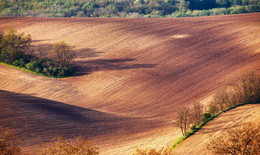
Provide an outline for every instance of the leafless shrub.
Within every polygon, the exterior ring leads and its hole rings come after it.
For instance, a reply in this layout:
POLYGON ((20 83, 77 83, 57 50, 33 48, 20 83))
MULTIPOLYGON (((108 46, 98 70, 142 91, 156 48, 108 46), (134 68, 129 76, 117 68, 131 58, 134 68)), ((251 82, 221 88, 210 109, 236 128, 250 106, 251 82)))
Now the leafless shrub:
POLYGON ((192 124, 197 125, 199 125, 200 124, 202 120, 203 111, 203 107, 200 103, 196 103, 192 106, 190 114, 190 119, 192 123, 192 124))
POLYGON ((19 141, 19 140, 16 135, 14 131, 14 130, 8 128, 4 128, 0 126, 0 154, 5 155, 11 155, 18 154, 20 152, 20 148, 18 147, 19 141))
POLYGON ((189 119, 190 109, 186 107, 184 107, 180 109, 179 110, 177 113, 177 127, 179 127, 181 129, 182 135, 186 135, 189 124, 189 119))
POLYGON ((95 155, 99 154, 98 152, 98 148, 95 146, 93 146, 92 142, 88 141, 81 137, 79 137, 71 139, 65 139, 61 137, 57 137, 59 138, 54 138, 48 143, 42 145, 43 151, 42 149, 41 155, 68 155, 72 154, 83 155, 95 155))
POLYGON ((147 149, 147 148, 143 150, 139 149, 136 149, 136 152, 132 155, 171 155, 172 154, 170 150, 168 149, 165 150, 163 149, 158 150, 154 149, 147 149))
POLYGON ((243 155, 255 155, 260 154, 260 124, 253 124, 249 123, 242 126, 238 128, 232 129, 226 131, 220 136, 216 138, 211 140, 207 145, 206 148, 210 151, 217 154, 222 154, 243 155))

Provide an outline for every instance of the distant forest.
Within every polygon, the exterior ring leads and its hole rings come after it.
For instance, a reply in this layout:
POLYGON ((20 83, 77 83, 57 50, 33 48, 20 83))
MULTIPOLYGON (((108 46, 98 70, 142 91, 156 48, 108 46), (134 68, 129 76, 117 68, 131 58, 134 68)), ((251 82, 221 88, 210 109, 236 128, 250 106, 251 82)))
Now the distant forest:
POLYGON ((256 12, 260 12, 260 0, 0 0, 0 16, 13 16, 26 17, 30 16, 43 17, 136 17, 148 17, 146 18, 155 17, 182 17, 205 16, 223 15, 232 14, 247 13, 256 12))

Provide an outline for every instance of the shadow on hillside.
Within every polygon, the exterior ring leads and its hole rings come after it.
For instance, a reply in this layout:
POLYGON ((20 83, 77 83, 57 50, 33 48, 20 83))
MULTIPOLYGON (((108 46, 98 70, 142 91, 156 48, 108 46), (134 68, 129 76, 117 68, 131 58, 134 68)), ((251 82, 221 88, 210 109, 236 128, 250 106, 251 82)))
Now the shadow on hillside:
POLYGON ((100 52, 93 50, 95 49, 89 48, 85 48, 80 50, 75 50, 74 53, 74 58, 77 59, 83 59, 97 57, 101 54, 105 52, 100 52))
POLYGON ((134 59, 128 58, 124 59, 101 59, 86 61, 79 61, 75 63, 76 68, 77 68, 80 73, 80 75, 83 75, 92 73, 96 71, 107 70, 123 70, 127 69, 146 68, 152 68, 156 66, 156 64, 138 64, 128 63, 134 61, 134 59))
MULTIPOLYGON (((131 58, 113 59, 100 59, 90 60, 90 58, 94 59, 94 58, 99 56, 103 53, 105 52, 101 51, 96 51, 95 49, 89 48, 85 48, 83 49, 73 50, 74 60, 74 66, 76 67, 77 71, 78 72, 76 76, 85 75, 90 74, 96 71, 107 70, 123 70, 127 69, 146 68, 152 68, 156 66, 156 64, 142 64, 134 63, 135 59, 131 58)), ((35 44, 37 45, 33 45, 28 54, 32 54, 36 56, 41 58, 46 57, 50 57, 50 52, 49 52, 52 48, 52 44, 35 44)), ((40 40, 35 40, 37 41, 33 41, 33 43, 37 43, 42 41, 40 40)), ((70 48, 74 49, 77 48, 73 46, 70 48)))
POLYGON ((94 138, 97 136, 108 135, 133 134, 139 132, 143 132, 150 128, 158 125, 158 123, 144 119, 124 117, 111 114, 90 109, 80 107, 63 103, 27 95, 21 94, 0 90, 0 122, 1 126, 8 127, 16 130, 16 132, 20 138, 24 140, 23 145, 30 145, 51 139, 53 135, 66 137, 81 136, 86 136, 89 138, 94 138), (134 125, 138 124, 138 126, 134 125))

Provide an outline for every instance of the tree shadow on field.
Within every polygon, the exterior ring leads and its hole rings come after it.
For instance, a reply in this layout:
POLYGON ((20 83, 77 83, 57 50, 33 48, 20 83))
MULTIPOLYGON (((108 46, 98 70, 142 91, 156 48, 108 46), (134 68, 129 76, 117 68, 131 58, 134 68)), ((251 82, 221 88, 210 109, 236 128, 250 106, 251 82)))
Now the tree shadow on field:
POLYGON ((136 59, 128 58, 120 59, 99 59, 87 61, 81 61, 75 62, 75 65, 78 70, 80 75, 83 75, 92 73, 96 71, 107 70, 123 70, 128 69, 147 68, 152 68, 156 66, 156 64, 138 64, 130 63, 128 62, 132 62, 136 59))
MULTIPOLYGON (((90 74, 96 71, 107 70, 123 70, 127 69, 148 68, 152 68, 156 66, 156 64, 144 64, 134 63, 135 59, 131 58, 108 59, 100 59, 96 58, 99 57, 102 53, 106 53, 102 51, 96 51, 95 49, 89 48, 76 49, 75 50, 76 46, 69 46, 72 48, 73 52, 74 61, 73 64, 76 68, 77 72, 76 76, 78 76, 90 74)), ((33 44, 28 54, 32 54, 40 58, 48 57, 50 56, 49 52, 52 48, 53 44, 33 44)), ((33 43, 37 43, 43 41, 41 40, 35 40, 37 41, 33 41, 33 43)))
POLYGON ((81 59, 92 58, 97 57, 103 53, 105 52, 103 52, 95 51, 94 49, 90 48, 83 48, 85 49, 76 50, 72 51, 74 52, 74 59, 81 59))

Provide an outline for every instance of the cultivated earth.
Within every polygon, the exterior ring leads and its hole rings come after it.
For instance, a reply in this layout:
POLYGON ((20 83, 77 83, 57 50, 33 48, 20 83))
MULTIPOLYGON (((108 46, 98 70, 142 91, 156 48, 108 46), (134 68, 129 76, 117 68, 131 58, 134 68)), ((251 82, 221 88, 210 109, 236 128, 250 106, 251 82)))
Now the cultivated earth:
POLYGON ((31 151, 38 147, 39 143, 50 139, 53 135, 66 137, 79 136, 86 137, 97 145, 101 154, 132 154, 136 148, 143 148, 150 147, 161 148, 170 145, 181 136, 180 130, 175 126, 176 112, 180 107, 192 105, 196 100, 206 105, 213 94, 227 82, 251 70, 260 71, 260 13, 240 15, 169 19, 140 19, 108 18, 0 18, 0 30, 7 32, 9 26, 27 34, 31 34, 33 40, 32 44, 36 54, 39 50, 46 53, 51 49, 53 42, 64 41, 71 46, 75 53, 75 64, 81 74, 70 78, 58 79, 43 77, 0 64, 0 124, 11 128, 15 128, 18 134, 23 140, 23 151, 31 151))

